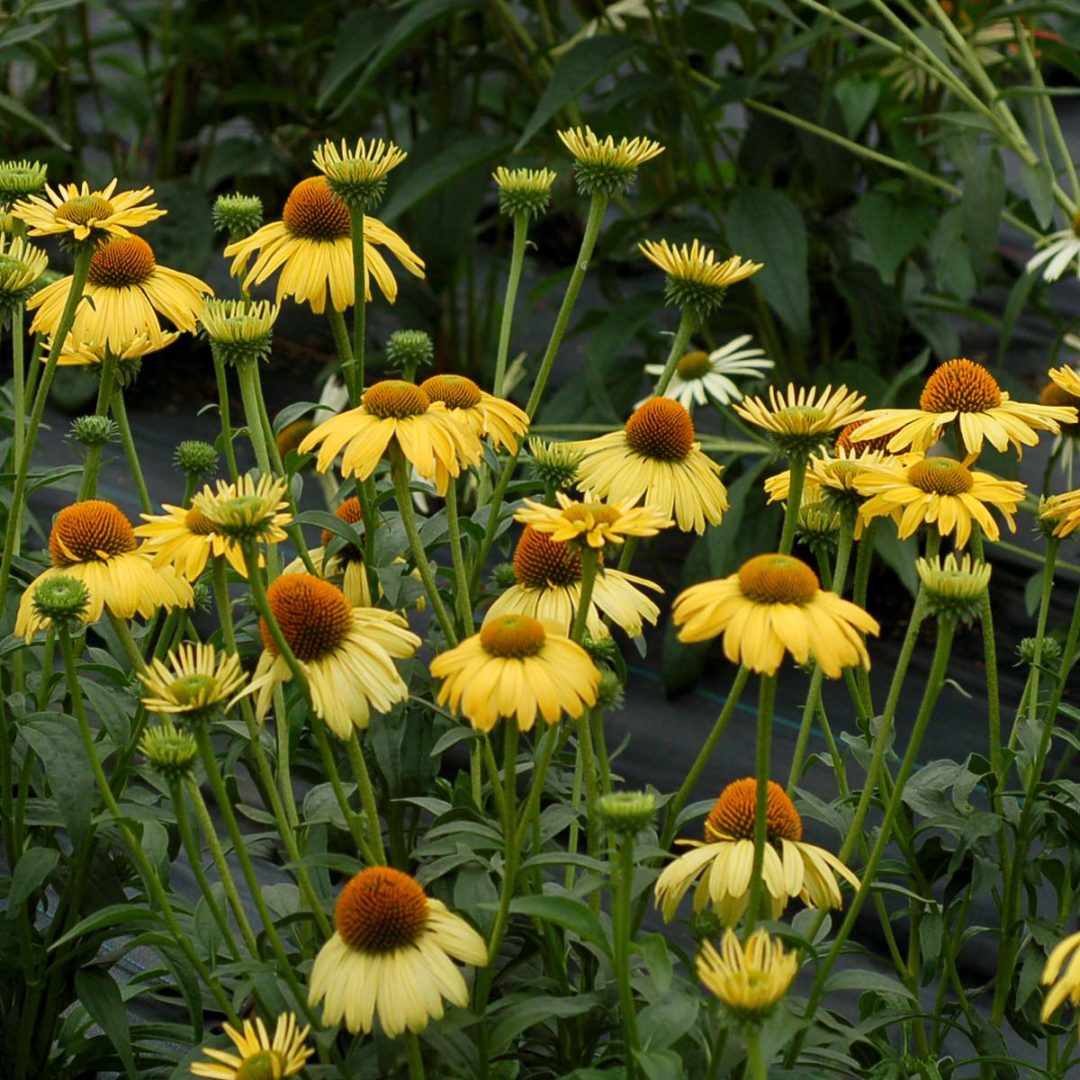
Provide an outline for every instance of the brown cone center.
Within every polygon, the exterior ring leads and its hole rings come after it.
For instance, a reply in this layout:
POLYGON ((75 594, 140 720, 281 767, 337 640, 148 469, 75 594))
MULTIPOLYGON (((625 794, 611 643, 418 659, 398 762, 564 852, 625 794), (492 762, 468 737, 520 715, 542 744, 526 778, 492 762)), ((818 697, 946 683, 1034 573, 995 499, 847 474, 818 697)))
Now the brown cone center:
MULTIPOLYGON (((309 574, 286 574, 277 578, 266 591, 269 605, 287 643, 298 659, 304 661, 315 660, 335 650, 344 639, 352 625, 352 609, 343 593, 333 585, 309 574)), ((260 618, 260 631, 264 647, 275 656, 278 651, 265 619, 260 618)))
POLYGON ((113 238, 96 250, 91 258, 88 281, 98 287, 120 288, 141 284, 147 280, 156 268, 156 261, 150 245, 139 236, 113 238))
POLYGON ((653 398, 643 404, 628 420, 625 427, 627 443, 634 450, 643 456, 662 461, 676 461, 684 459, 692 448, 695 437, 695 430, 688 411, 677 401, 667 398, 653 398))
POLYGON ((137 543, 130 520, 113 504, 102 500, 87 500, 64 508, 57 515, 50 534, 49 549, 53 566, 65 566, 88 561, 106 561, 110 558, 136 550, 137 543))
POLYGON ((285 227, 293 236, 320 241, 332 241, 351 236, 350 214, 347 205, 332 193, 324 176, 317 176, 303 180, 295 186, 286 201, 282 216, 285 227))
MULTIPOLYGON (((710 843, 726 838, 753 840, 756 809, 757 781, 752 777, 730 783, 719 796, 705 824, 705 836, 710 843)), ((766 820, 768 839, 773 842, 783 839, 798 841, 802 838, 802 824, 800 815, 782 787, 774 781, 769 781, 767 788, 767 803, 766 820)))
POLYGON ((957 495, 971 490, 974 482, 971 472, 961 463, 947 458, 930 458, 916 463, 909 468, 907 477, 914 486, 925 492, 941 495, 957 495))
POLYGON ((357 951, 369 953, 387 953, 416 942, 424 930, 428 916, 428 900, 421 886, 411 876, 390 867, 376 866, 361 871, 352 878, 340 894, 334 910, 335 927, 345 943, 357 951))
POLYGON ((582 567, 580 554, 569 547, 566 543, 554 541, 547 535, 527 526, 518 543, 513 560, 515 575, 518 583, 527 588, 566 587, 581 581, 582 567))
POLYGON ((983 412, 1001 405, 1002 396, 1000 388, 994 377, 981 365, 964 358, 951 360, 937 368, 928 379, 921 395, 919 405, 922 411, 934 413, 956 411, 972 413, 983 412))
POLYGON ((372 385, 363 395, 362 404, 369 413, 381 419, 401 419, 426 413, 430 405, 430 400, 427 394, 419 387, 403 380, 383 380, 372 385))
POLYGON ((809 566, 794 557, 780 554, 763 554, 746 561, 738 572, 739 585, 743 595, 756 602, 766 604, 806 604, 813 600, 819 590, 819 582, 817 576, 809 566))
POLYGON ((421 384, 421 389, 426 393, 430 400, 443 402, 447 408, 457 409, 474 407, 482 402, 482 392, 475 382, 464 376, 449 374, 431 376, 421 384))

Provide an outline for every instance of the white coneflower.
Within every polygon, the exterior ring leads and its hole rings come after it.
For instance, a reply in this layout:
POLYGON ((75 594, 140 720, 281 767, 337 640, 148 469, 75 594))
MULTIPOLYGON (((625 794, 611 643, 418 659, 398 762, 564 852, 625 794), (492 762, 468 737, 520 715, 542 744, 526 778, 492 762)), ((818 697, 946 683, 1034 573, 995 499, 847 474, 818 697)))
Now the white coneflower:
MULTIPOLYGON (((731 377, 737 375, 758 377, 774 367, 774 362, 766 357, 763 348, 745 346, 752 340, 750 335, 741 335, 710 353, 698 350, 688 352, 679 360, 664 396, 677 400, 689 411, 696 405, 705 406, 710 400, 719 405, 726 405, 742 399, 742 391, 731 377)), ((658 377, 663 375, 665 364, 646 365, 645 373, 658 377)))
POLYGON ((1057 281, 1075 259, 1077 264, 1077 275, 1080 279, 1080 213, 1076 213, 1067 228, 1051 233, 1037 242, 1036 246, 1041 249, 1027 263, 1025 269, 1029 274, 1041 269, 1043 279, 1049 283, 1057 281))

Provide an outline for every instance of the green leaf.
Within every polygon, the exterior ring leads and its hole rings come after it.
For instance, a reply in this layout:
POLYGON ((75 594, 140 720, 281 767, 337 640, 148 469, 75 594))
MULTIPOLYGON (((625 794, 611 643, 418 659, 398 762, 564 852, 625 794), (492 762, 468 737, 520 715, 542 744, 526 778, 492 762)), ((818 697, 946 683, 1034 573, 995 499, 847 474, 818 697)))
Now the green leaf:
POLYGON ((1053 177, 1049 166, 1044 162, 1038 162, 1032 165, 1024 165, 1021 177, 1028 200, 1037 221, 1043 229, 1048 229, 1053 220, 1053 177))
POLYGON ((713 17, 732 24, 752 33, 757 33, 756 27, 747 14, 734 0, 709 0, 709 2, 698 4, 695 9, 697 13, 713 17))
POLYGON ((639 1051, 635 1052, 635 1061, 647 1080, 684 1080, 686 1075, 681 1057, 673 1051, 665 1049, 639 1051))
POLYGON ((664 1050, 673 1045, 694 1026, 700 1006, 700 997, 679 993, 666 994, 662 999, 647 1006, 638 1015, 639 1032, 644 1048, 650 1050, 664 1050))
POLYGON ((136 1076, 136 1067, 131 1045, 129 1021, 119 987, 109 973, 99 968, 88 967, 78 971, 75 976, 75 989, 79 1001, 93 1020, 101 1027, 117 1052, 129 1077, 136 1076))
POLYGON ((51 848, 35 847, 24 851, 15 867, 9 892, 7 898, 7 919, 14 918, 20 911, 23 905, 45 882, 59 860, 59 851, 51 848))
POLYGON ((666 939, 661 934, 649 933, 641 936, 636 942, 632 943, 631 948, 639 953, 644 959, 653 983, 659 994, 664 995, 670 989, 673 979, 673 964, 666 939))
POLYGON ((61 719, 49 714, 35 714, 20 724, 19 731, 44 763, 50 790, 74 843, 80 845, 89 832, 93 807, 97 800, 95 785, 74 720, 70 718, 61 719))
POLYGON ((102 908, 82 920, 50 946, 50 952, 67 943, 104 927, 108 927, 111 932, 105 940, 130 933, 130 924, 139 924, 144 927, 155 928, 163 925, 160 918, 145 907, 127 903, 120 903, 102 908))
POLYGON ((965 176, 962 201, 964 231, 972 256, 972 264, 977 276, 982 279, 996 248, 1000 219, 1004 206, 1006 189, 1004 170, 1000 153, 995 146, 982 146, 977 151, 965 176))
POLYGON ((839 972, 829 978, 826 989, 830 993, 853 990, 858 991, 871 991, 905 998, 910 1001, 914 999, 912 994, 894 977, 872 970, 855 968, 839 972))
POLYGON ((42 121, 16 99, 7 94, 0 93, 0 112, 29 127, 43 135, 57 146, 66 151, 71 149, 70 144, 65 141, 56 129, 42 121))
POLYGON ((860 200, 855 209, 856 220, 869 245, 878 271, 884 281, 891 284, 901 263, 929 234, 937 217, 935 210, 928 204, 908 201, 898 201, 885 191, 875 190, 868 193, 860 200))
POLYGON ((492 1052, 498 1053, 509 1047, 518 1035, 532 1026, 555 1018, 578 1016, 598 1006, 600 1002, 596 994, 580 994, 569 997, 559 998, 541 994, 527 994, 504 999, 509 1003, 497 1012, 498 1019, 492 1027, 491 1036, 492 1052))
POLYGON ((513 151, 518 152, 562 109, 580 96, 589 87, 638 48, 637 40, 623 36, 611 34, 586 39, 561 58, 553 70, 548 84, 513 151))
POLYGON ((761 188, 747 188, 739 192, 731 203, 726 219, 727 236, 732 247, 741 257, 764 263, 764 268, 750 280, 750 284, 757 287, 788 329, 800 339, 809 335, 809 289, 807 273, 807 232, 801 213, 792 201, 779 191, 761 188))
POLYGON ((83 679, 80 684, 84 695, 95 713, 100 719, 113 743, 119 747, 127 745, 130 735, 130 716, 135 712, 135 702, 132 697, 113 688, 108 688, 88 679, 83 679))
POLYGON ((512 901, 510 911, 514 913, 537 918, 557 925, 573 932, 606 953, 609 949, 608 942, 598 917, 586 904, 568 897, 540 895, 517 898, 512 901))
POLYGON ((454 141, 443 151, 425 159, 423 165, 406 174, 395 187, 392 195, 379 215, 381 219, 390 224, 415 204, 422 201, 469 172, 487 163, 496 161, 510 150, 513 139, 502 136, 476 136, 454 141))
POLYGON ((356 99, 370 82, 399 54, 403 51, 416 39, 427 32, 433 24, 470 7, 477 6, 477 0, 422 0, 397 8, 402 14, 394 18, 391 29, 381 37, 380 47, 369 64, 365 67, 333 114, 337 117, 356 99))
POLYGON ((838 81, 833 88, 833 94, 843 115, 848 136, 853 139, 857 137, 871 116, 880 95, 881 82, 875 79, 871 80, 850 78, 838 81))

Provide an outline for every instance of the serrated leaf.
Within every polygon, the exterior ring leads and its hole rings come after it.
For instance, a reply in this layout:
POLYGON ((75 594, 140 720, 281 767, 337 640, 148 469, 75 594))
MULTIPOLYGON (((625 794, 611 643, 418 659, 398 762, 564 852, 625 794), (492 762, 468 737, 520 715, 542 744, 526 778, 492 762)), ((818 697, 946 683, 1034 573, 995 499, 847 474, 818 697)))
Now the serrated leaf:
POLYGON ((764 263, 764 268, 751 278, 749 284, 759 289, 770 306, 793 334, 803 339, 809 334, 809 287, 807 275, 808 242, 806 228, 800 211, 787 196, 776 190, 760 188, 745 188, 736 195, 729 208, 725 222, 729 244, 741 257, 764 263))

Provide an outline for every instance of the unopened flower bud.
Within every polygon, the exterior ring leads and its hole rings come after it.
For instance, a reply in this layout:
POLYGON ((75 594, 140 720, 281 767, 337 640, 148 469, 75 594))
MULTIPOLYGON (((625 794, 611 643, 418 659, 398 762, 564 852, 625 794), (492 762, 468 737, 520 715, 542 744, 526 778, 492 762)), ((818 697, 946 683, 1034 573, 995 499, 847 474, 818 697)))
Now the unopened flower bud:
POLYGON ((85 583, 70 575, 47 576, 35 586, 32 601, 35 611, 41 618, 50 620, 56 628, 66 628, 70 633, 84 620, 89 602, 89 593, 85 583))
POLYGON ((431 338, 426 332, 418 330, 399 330, 391 334, 386 344, 386 361, 389 368, 402 371, 406 379, 411 380, 419 367, 431 365, 434 357, 434 346, 431 338))
POLYGON ((139 743, 139 750, 156 770, 171 784, 183 780, 190 774, 198 752, 197 741, 193 735, 177 727, 168 720, 146 729, 139 743))
POLYGON ((655 795, 650 792, 617 792, 602 796, 597 805, 601 820, 611 831, 621 836, 632 837, 649 825, 655 813, 655 795))
POLYGON ((104 416, 94 414, 79 417, 72 421, 69 432, 69 437, 87 447, 94 447, 103 446, 119 439, 119 429, 115 422, 104 416))
POLYGON ((501 166, 495 170, 493 177, 499 190, 499 210, 503 215, 512 217, 522 213, 531 218, 540 216, 547 208, 550 202, 552 188, 557 174, 548 168, 535 170, 523 168, 509 169, 501 166))
POLYGON ((260 197, 234 193, 220 196, 216 199, 212 211, 212 219, 215 230, 228 233, 230 241, 234 242, 245 238, 259 229, 263 219, 263 207, 260 197))
POLYGON ((202 440, 184 440, 176 448, 173 459, 174 466, 187 475, 196 479, 213 474, 217 470, 218 454, 214 446, 202 440))

